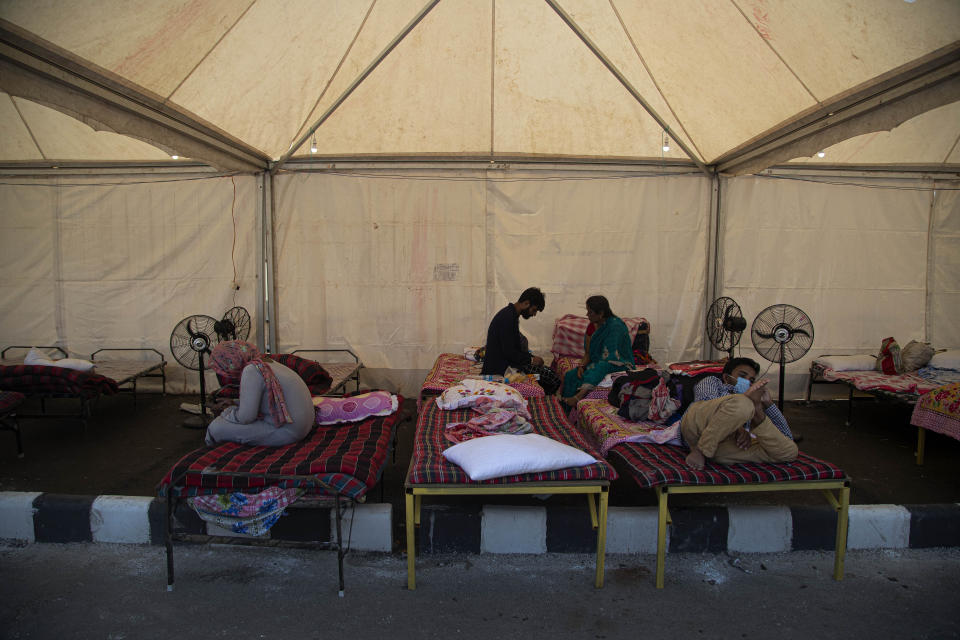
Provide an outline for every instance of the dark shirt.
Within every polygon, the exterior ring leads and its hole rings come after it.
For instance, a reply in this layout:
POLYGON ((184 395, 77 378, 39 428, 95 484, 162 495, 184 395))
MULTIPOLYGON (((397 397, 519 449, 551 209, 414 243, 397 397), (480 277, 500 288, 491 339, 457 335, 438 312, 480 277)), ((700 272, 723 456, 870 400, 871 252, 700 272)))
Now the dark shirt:
POLYGON ((512 303, 508 304, 495 315, 491 321, 488 330, 482 373, 486 375, 503 375, 509 365, 518 368, 528 365, 531 361, 531 355, 523 346, 526 342, 519 330, 519 315, 512 303))

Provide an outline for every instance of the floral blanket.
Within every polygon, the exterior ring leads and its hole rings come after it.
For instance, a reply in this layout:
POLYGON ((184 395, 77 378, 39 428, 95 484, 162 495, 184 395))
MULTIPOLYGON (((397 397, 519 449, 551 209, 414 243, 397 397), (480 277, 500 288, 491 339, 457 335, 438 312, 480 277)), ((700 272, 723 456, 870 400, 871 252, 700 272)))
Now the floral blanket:
POLYGON ((915 406, 911 419, 911 424, 944 434, 960 440, 960 381, 940 387, 923 396, 915 406))
POLYGON ((617 408, 613 406, 605 399, 586 399, 578 403, 579 417, 579 426, 585 433, 592 434, 600 449, 601 454, 605 457, 612 447, 625 442, 638 442, 660 444, 681 445, 679 421, 667 426, 651 422, 630 422, 617 415, 617 408))
POLYGON ((283 513, 286 507, 297 499, 304 493, 304 489, 294 488, 284 489, 277 486, 271 486, 256 494, 237 492, 227 494, 205 495, 189 498, 188 502, 203 520, 238 534, 257 536, 265 535, 283 513))

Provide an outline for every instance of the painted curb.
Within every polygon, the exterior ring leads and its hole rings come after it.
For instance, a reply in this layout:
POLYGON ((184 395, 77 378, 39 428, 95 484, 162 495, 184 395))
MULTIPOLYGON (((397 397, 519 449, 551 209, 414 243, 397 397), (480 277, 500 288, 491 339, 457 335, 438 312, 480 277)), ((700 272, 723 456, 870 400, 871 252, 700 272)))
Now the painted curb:
MULTIPOLYGON (((530 506, 425 504, 416 536, 418 553, 592 553, 597 537, 583 508, 559 505, 530 506)), ((118 496, 79 496, 24 492, 0 492, 0 539, 20 543, 47 542, 82 542, 163 545, 164 541, 166 502, 157 498, 118 496)), ((671 508, 672 523, 667 528, 667 549, 672 552, 763 553, 797 550, 833 550, 836 530, 836 512, 828 506, 758 506, 671 508)), ((932 505, 854 505, 849 508, 848 549, 892 549, 960 546, 960 504, 932 505)), ((344 540, 356 551, 390 552, 401 542, 393 538, 395 514, 390 503, 359 504, 345 512, 342 522, 344 540)), ((657 538, 657 507, 610 507, 607 522, 607 553, 655 554, 657 538)), ((306 541, 329 540, 335 530, 335 516, 331 509, 293 508, 269 531, 269 539, 306 541)), ((185 503, 180 505, 175 515, 179 529, 192 533, 232 534, 205 523, 185 503)))

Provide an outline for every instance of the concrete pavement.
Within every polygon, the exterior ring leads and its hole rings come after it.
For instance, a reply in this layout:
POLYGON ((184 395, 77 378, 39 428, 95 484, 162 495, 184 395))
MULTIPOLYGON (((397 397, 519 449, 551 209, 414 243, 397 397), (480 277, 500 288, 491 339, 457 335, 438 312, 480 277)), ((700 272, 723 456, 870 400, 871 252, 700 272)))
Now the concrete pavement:
POLYGON ((337 598, 335 554, 305 550, 178 545, 176 590, 165 591, 164 549, 149 545, 51 544, 0 547, 0 636, 11 639, 78 638, 130 639, 173 638, 517 638, 635 638, 645 636, 676 638, 960 638, 960 548, 849 551, 844 581, 832 579, 832 552, 802 551, 774 554, 669 554, 665 590, 653 589, 654 556, 608 554, 605 588, 593 589, 593 554, 494 555, 490 554, 433 554, 418 558, 417 591, 406 591, 405 559, 399 554, 353 553, 346 560, 346 597, 337 598))

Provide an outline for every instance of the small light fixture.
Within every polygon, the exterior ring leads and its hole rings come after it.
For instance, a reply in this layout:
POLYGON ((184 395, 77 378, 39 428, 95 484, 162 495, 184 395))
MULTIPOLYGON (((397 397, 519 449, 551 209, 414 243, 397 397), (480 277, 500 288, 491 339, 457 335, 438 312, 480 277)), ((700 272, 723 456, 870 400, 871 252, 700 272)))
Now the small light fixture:
POLYGON ((310 152, 312 153, 316 153, 318 149, 317 148, 317 144, 315 138, 311 141, 310 152))
POLYGON ((177 160, 179 159, 179 155, 174 154, 170 156, 172 159, 177 160))
POLYGON ((665 152, 669 152, 671 148, 670 145, 670 140, 669 136, 666 131, 663 132, 662 151, 665 152))
POLYGON ((825 157, 825 151, 822 150, 817 152, 817 157, 821 158, 825 157))

